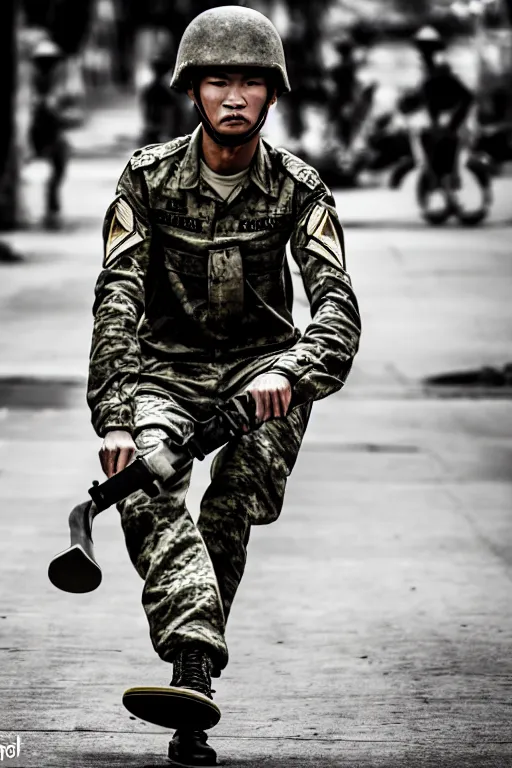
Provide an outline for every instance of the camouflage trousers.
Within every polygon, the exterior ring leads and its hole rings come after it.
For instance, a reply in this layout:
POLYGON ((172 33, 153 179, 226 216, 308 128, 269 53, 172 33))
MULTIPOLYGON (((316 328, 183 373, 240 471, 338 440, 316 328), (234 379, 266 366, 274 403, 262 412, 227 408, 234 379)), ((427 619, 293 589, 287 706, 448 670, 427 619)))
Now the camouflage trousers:
MULTIPOLYGON (((186 497, 192 470, 192 461, 171 479, 158 497, 150 498, 142 492, 135 493, 118 506, 129 555, 140 576, 145 580, 142 601, 148 620, 153 646, 163 660, 172 661, 177 649, 188 644, 203 645, 214 662, 214 674, 218 675, 228 662, 225 627, 234 597, 243 575, 251 526, 271 523, 281 512, 287 479, 295 463, 309 417, 310 404, 296 407, 286 418, 267 422, 255 431, 228 442, 214 458, 211 471, 211 482, 202 499, 197 526, 187 510, 186 497)), ((148 450, 169 434, 186 436, 194 429, 194 422, 210 416, 213 405, 243 390, 255 376, 271 368, 275 355, 231 365, 184 363, 174 364, 167 374, 168 385, 164 391, 140 391, 135 398, 136 443, 140 452, 148 450)))

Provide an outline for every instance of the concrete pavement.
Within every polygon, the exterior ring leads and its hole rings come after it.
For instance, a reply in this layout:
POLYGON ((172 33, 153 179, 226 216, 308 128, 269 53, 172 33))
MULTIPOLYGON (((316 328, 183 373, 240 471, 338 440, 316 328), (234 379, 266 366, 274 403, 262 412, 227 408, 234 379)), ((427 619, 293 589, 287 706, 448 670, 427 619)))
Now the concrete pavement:
MULTIPOLYGON (((511 695, 512 587, 511 487, 512 419, 509 401, 492 397, 435 398, 421 387, 421 378, 440 372, 508 362, 512 327, 510 229, 496 213, 488 227, 477 230, 426 230, 414 218, 405 189, 396 197, 378 190, 336 195, 341 218, 347 221, 348 260, 362 307, 365 334, 354 372, 344 392, 316 405, 300 459, 290 480, 283 516, 273 526, 253 530, 248 565, 228 629, 231 663, 216 686, 223 717, 211 739, 225 765, 280 768, 459 766, 505 768, 512 763, 511 695)), ((0 428, 0 540, 2 544, 0 603, 0 746, 21 738, 21 755, 5 763, 26 768, 147 768, 166 764, 167 731, 132 720, 119 701, 125 686, 166 683, 171 670, 152 652, 140 600, 141 583, 128 561, 115 511, 100 516, 95 529, 97 554, 105 576, 98 592, 77 597, 57 592, 46 579, 47 560, 67 545, 66 516, 99 472, 96 455, 99 444, 90 427, 82 398, 90 335, 92 290, 101 261, 100 224, 123 163, 122 151, 116 157, 80 157, 72 167, 65 197, 69 224, 62 233, 44 234, 35 228, 8 237, 26 262, 1 266, 0 295, 0 428)), ((188 502, 194 514, 208 478, 208 461, 197 465, 188 502)), ((299 326, 307 323, 306 300, 298 289, 296 307, 299 326)), ((98 142, 119 116, 102 113, 98 142)), ((29 178, 29 191, 37 211, 37 179, 29 178)), ((95 143, 81 134, 82 146, 95 143)))

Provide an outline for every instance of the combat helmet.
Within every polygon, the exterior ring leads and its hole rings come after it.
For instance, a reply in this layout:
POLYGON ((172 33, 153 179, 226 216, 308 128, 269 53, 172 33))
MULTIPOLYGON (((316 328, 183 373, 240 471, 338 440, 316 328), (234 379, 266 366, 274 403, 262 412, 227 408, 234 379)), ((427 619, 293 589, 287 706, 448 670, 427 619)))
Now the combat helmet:
POLYGON ((223 6, 208 10, 198 15, 185 30, 179 46, 175 68, 170 86, 181 91, 186 91, 190 86, 191 76, 194 69, 223 66, 238 66, 260 68, 271 70, 274 76, 278 95, 290 91, 282 42, 277 30, 271 21, 260 12, 240 6, 223 6))
MULTIPOLYGON (((269 103, 265 105, 256 124, 250 131, 240 135, 227 137, 214 130, 205 113, 199 96, 198 75, 205 68, 232 67, 261 69, 271 74, 272 84, 278 95, 290 91, 282 42, 278 32, 272 22, 260 12, 240 6, 223 6, 208 10, 198 15, 185 30, 178 49, 176 63, 170 87, 185 93, 192 85, 196 103, 203 125, 211 137, 218 143, 225 146, 235 146, 247 142, 261 129, 268 113, 269 103)), ((274 95, 269 93, 269 99, 274 95)))

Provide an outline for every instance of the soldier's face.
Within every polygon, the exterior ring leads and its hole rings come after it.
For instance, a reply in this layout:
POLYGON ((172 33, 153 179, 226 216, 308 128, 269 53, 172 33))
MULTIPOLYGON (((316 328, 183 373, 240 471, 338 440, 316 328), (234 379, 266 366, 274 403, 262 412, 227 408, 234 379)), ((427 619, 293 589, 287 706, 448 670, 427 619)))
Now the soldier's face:
MULTIPOLYGON (((199 84, 199 92, 204 110, 214 129, 220 133, 228 135, 235 135, 247 132, 257 121, 262 110, 268 99, 268 88, 265 78, 255 72, 231 72, 213 71, 208 75, 202 78, 199 84)), ((276 102, 273 96, 271 103, 276 102)))

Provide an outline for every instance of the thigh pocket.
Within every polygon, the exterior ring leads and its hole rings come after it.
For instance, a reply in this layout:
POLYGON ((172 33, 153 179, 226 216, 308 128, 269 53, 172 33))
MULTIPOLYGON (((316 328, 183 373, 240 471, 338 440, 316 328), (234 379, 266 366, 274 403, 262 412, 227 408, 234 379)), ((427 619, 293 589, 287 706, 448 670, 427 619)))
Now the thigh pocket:
POLYGON ((306 427, 310 409, 309 405, 295 409, 287 419, 268 422, 255 431, 226 446, 217 456, 212 467, 212 489, 215 495, 221 494, 225 499, 226 509, 235 509, 242 513, 251 525, 259 525, 271 523, 279 517, 282 507, 287 480, 294 466, 306 427))

